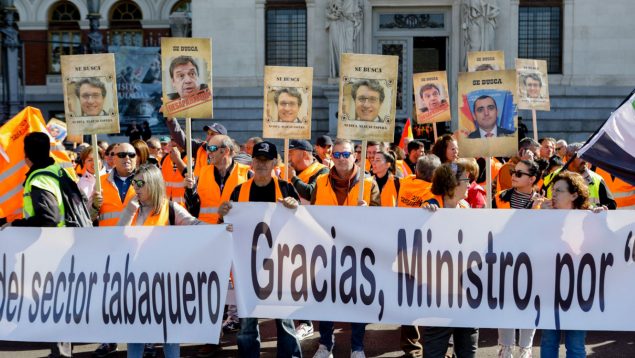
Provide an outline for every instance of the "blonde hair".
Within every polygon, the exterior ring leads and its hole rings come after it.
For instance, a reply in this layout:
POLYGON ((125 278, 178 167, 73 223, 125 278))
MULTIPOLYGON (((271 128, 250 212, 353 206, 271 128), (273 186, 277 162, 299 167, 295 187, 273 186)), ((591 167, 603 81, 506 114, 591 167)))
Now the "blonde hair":
POLYGON ((161 211, 162 206, 167 199, 165 185, 162 173, 155 165, 149 164, 141 164, 138 168, 134 176, 143 180, 148 191, 152 208, 152 214, 157 214, 161 211))

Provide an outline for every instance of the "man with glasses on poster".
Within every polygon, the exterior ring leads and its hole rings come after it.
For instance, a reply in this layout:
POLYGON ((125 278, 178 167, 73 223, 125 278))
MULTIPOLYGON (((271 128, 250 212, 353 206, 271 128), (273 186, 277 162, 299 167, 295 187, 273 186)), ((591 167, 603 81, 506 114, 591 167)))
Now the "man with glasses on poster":
POLYGON ((302 104, 302 98, 300 92, 295 88, 291 87, 287 87, 276 90, 274 94, 274 103, 277 105, 278 121, 290 123, 302 123, 298 117, 299 111, 302 104))
POLYGON ((380 108, 385 98, 384 90, 378 80, 372 79, 363 79, 353 84, 351 90, 351 95, 355 104, 355 120, 359 121, 374 122, 382 122, 379 112, 380 108))
POLYGON ((75 84, 75 94, 80 101, 81 113, 77 116, 107 116, 108 114, 103 108, 104 104, 104 100, 107 94, 106 85, 96 77, 88 77, 82 79, 75 84))

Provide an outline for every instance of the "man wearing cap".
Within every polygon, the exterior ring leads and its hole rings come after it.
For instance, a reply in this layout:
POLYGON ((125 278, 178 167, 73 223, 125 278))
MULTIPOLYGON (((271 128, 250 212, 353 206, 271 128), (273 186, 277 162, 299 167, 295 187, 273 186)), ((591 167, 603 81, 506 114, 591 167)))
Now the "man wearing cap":
MULTIPOLYGON (((297 209, 299 197, 295 189, 291 184, 276 177, 272 173, 277 161, 277 150, 274 144, 270 142, 264 141, 254 145, 252 166, 255 176, 234 188, 230 198, 232 202, 277 202, 291 209, 297 209)), ((260 353, 260 340, 258 328, 258 318, 240 318, 240 329, 237 336, 238 356, 243 357, 258 357, 260 353)), ((299 342, 295 335, 292 319, 276 319, 278 357, 301 357, 301 350, 299 342)), ((232 208, 231 201, 224 201, 219 208, 218 212, 221 218, 227 215, 232 208)))
POLYGON ((317 161, 312 154, 313 149, 310 143, 305 140, 291 140, 289 144, 289 157, 291 182, 299 194, 302 204, 309 204, 311 199, 312 194, 315 189, 316 180, 319 175, 329 173, 329 168, 317 161))
POLYGON ((219 217, 218 212, 218 208, 221 202, 229 200, 231 194, 235 187, 251 178, 253 174, 250 170, 249 166, 238 163, 233 160, 234 152, 234 143, 227 135, 215 135, 209 139, 206 148, 212 165, 205 166, 200 172, 197 183, 196 179, 186 178, 185 183, 186 190, 185 192, 186 206, 191 214, 200 220, 212 224, 217 224, 219 217))
MULTIPOLYGON (((337 139, 333 147, 334 164, 329 173, 318 176, 315 189, 312 196, 311 203, 315 205, 348 206, 381 206, 380 193, 377 184, 372 177, 365 177, 364 170, 355 165, 354 147, 352 141, 345 139, 337 139), (364 183, 362 200, 358 201, 361 179, 364 183)), ((334 326, 333 322, 322 321, 319 326, 320 336, 319 347, 314 357, 321 358, 332 357, 334 326)), ((363 342, 365 331, 365 323, 351 323, 351 357, 364 357, 363 348, 363 342)))
MULTIPOLYGON (((195 177, 198 177, 203 167, 210 165, 205 147, 203 144, 207 143, 214 135, 227 135, 227 130, 221 123, 214 123, 213 124, 204 126, 203 129, 206 133, 206 138, 204 142, 199 139, 192 139, 192 153, 195 153, 195 161, 193 171, 195 177)), ((179 147, 184 148, 186 147, 186 142, 185 133, 181 128, 176 118, 166 118, 166 124, 170 133, 170 137, 179 147)))
POLYGON ((330 168, 333 164, 331 159, 331 155, 333 143, 331 138, 327 135, 323 135, 318 137, 316 141, 315 150, 314 156, 318 162, 324 164, 330 168))

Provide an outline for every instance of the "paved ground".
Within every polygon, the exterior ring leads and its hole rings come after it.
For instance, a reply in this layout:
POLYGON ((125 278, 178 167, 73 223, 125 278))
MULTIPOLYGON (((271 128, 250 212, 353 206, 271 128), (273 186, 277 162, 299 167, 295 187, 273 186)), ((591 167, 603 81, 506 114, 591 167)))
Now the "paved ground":
MULTIPOLYGON (((587 339, 587 352, 589 357, 635 357, 635 332, 589 332, 587 339)), ((402 353, 399 348, 399 326, 373 324, 368 326, 365 338, 365 352, 368 357, 400 357, 402 353)), ((36 343, 10 342, 0 341, 0 357, 12 357, 21 358, 44 357, 48 354, 46 344, 36 343)), ((478 357, 491 358, 497 357, 497 331, 492 329, 482 329, 480 333, 478 357)), ((336 346, 334 352, 334 357, 348 357, 350 353, 350 332, 348 324, 336 324, 336 346)), ((264 337, 262 347, 262 357, 275 357, 275 326, 271 320, 261 322, 261 333, 264 337)), ((231 334, 222 338, 223 352, 216 357, 236 357, 238 352, 235 343, 235 335, 231 334)), ((317 348, 318 342, 318 333, 302 342, 303 353, 305 357, 311 357, 317 348)), ((97 344, 79 344, 74 346, 74 357, 86 358, 91 356, 91 352, 97 348, 97 344)), ((183 345, 181 351, 182 357, 196 357, 197 345, 183 345)), ((538 347, 540 339, 539 331, 534 340, 533 356, 539 358, 540 352, 538 347)), ((125 357, 125 344, 119 344, 119 353, 110 357, 125 357)), ((563 346, 559 357, 565 357, 563 346)))

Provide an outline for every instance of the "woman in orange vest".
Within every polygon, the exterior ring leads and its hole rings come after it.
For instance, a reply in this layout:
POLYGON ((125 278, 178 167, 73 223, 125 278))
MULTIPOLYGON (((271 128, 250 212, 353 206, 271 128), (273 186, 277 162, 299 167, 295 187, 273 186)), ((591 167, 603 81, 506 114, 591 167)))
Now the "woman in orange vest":
POLYGON ((381 202, 381 206, 390 207, 395 207, 397 203, 397 199, 400 185, 399 179, 394 175, 396 170, 395 163, 395 158, 392 152, 379 151, 375 153, 372 163, 372 171, 378 186, 380 192, 381 202))
MULTIPOLYGON (((537 163, 531 160, 520 160, 510 172, 511 178, 512 188, 501 192, 496 195, 493 201, 493 208, 510 209, 527 209, 532 208, 533 202, 537 197, 535 189, 538 180, 541 176, 541 172, 537 163)), ((510 328, 498 329, 499 357, 506 358, 512 358, 514 349, 516 333, 516 329, 510 328)), ((518 339, 519 353, 519 357, 530 357, 533 344, 533 339, 536 329, 518 329, 519 333, 518 339)))
MULTIPOLYGON (((132 181, 136 194, 134 198, 130 200, 123 213, 117 225, 120 226, 155 226, 178 225, 198 225, 203 223, 191 215, 181 206, 172 203, 167 199, 165 185, 161 171, 155 166, 151 164, 144 164, 139 167, 132 181)), ((180 357, 180 348, 178 343, 166 343, 162 345, 165 358, 180 357)), ((144 356, 144 344, 140 343, 128 343, 128 357, 140 357, 144 356)))
MULTIPOLYGON (((454 163, 445 163, 438 167, 434 172, 432 180, 432 192, 435 196, 427 201, 427 206, 423 206, 431 211, 435 211, 439 208, 470 208, 465 200, 470 179, 465 164, 461 160, 454 163)), ((444 357, 448 347, 450 337, 454 336, 454 351, 457 357, 475 357, 478 346, 478 328, 438 327, 426 327, 423 331, 423 357, 444 357)))

